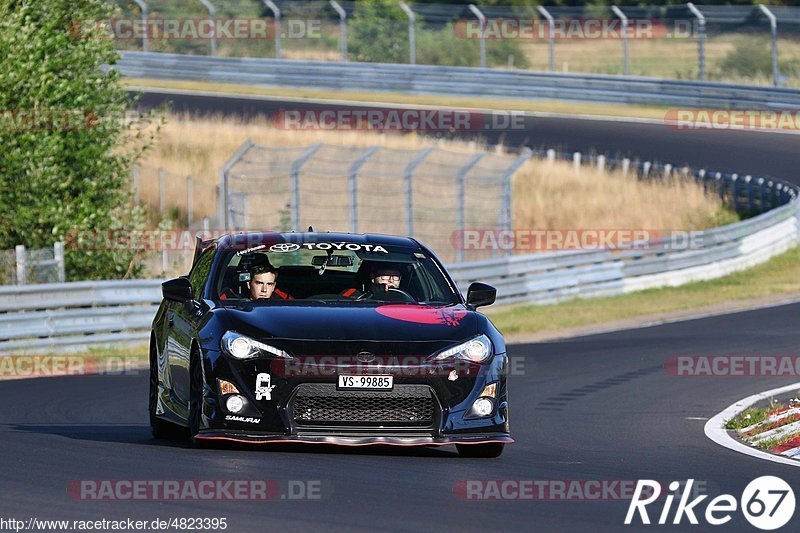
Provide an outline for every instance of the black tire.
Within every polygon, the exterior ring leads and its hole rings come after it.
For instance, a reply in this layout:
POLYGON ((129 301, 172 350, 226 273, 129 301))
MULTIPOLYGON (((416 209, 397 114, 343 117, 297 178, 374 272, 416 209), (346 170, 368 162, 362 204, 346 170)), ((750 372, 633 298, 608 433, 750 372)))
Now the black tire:
POLYGON ((496 458, 500 456, 504 449, 504 443, 487 443, 485 444, 456 444, 457 449, 461 457, 474 458, 496 458))
POLYGON ((150 426, 152 436, 159 439, 170 439, 175 437, 177 433, 175 425, 160 418, 156 414, 157 398, 159 385, 158 370, 155 347, 151 342, 150 355, 149 397, 148 407, 150 426))
POLYGON ((201 439, 195 438, 200 430, 203 402, 203 384, 201 360, 199 351, 196 348, 192 350, 190 361, 190 389, 188 411, 188 436, 191 444, 196 448, 201 448, 205 447, 205 442, 201 439))

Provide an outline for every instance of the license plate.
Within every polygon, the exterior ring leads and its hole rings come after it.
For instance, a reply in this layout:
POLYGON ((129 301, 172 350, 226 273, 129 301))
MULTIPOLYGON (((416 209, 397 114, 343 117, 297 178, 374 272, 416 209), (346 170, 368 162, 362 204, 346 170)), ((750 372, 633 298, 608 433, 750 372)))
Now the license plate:
POLYGON ((338 389, 362 389, 385 390, 391 390, 393 387, 393 375, 338 375, 338 389))

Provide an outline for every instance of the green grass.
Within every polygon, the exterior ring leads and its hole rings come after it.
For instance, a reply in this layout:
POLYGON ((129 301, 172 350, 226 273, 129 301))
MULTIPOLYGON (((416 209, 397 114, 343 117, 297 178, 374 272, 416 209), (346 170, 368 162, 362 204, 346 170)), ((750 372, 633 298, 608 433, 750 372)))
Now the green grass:
POLYGON ((725 423, 725 428, 731 430, 740 430, 749 426, 760 423, 767 419, 770 412, 775 409, 780 408, 780 404, 771 401, 771 406, 762 408, 756 407, 749 407, 725 423))
POLYGON ((686 310, 785 293, 800 292, 800 247, 796 247, 763 264, 716 280, 690 283, 682 286, 647 290, 619 296, 581 300, 574 300, 551 305, 521 305, 487 308, 485 312, 503 334, 553 331, 666 312, 686 310))

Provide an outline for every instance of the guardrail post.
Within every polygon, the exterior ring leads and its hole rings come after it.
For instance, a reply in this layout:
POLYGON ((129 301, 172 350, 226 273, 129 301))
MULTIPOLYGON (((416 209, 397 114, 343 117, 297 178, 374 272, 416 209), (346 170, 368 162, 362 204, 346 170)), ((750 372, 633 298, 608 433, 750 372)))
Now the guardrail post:
MULTIPOLYGON (((463 239, 465 225, 465 179, 467 174, 486 154, 484 151, 476 154, 463 166, 459 169, 456 175, 457 223, 457 230, 463 239)), ((463 246, 460 246, 456 253, 458 263, 464 261, 464 253, 463 246)))
POLYGON ((473 4, 469 4, 469 9, 478 19, 481 27, 480 44, 480 66, 485 69, 486 65, 486 18, 482 12, 473 4))
POLYGON ((580 173, 581 165, 581 153, 579 152, 574 152, 573 155, 573 165, 575 174, 579 174, 580 173))
POLYGON ((416 19, 415 14, 411 8, 406 3, 401 1, 399 5, 409 19, 408 31, 409 51, 409 64, 413 65, 416 63, 415 58, 415 25, 416 19))
POLYGON ((193 180, 191 175, 188 175, 186 179, 187 195, 187 224, 191 225, 193 221, 193 180))
POLYGON ((747 196, 748 200, 748 213, 755 213, 755 203, 753 181, 751 175, 746 175, 744 179, 745 180, 747 196))
POLYGON ((409 237, 414 237, 413 190, 413 174, 416 169, 434 149, 434 147, 429 147, 424 149, 416 156, 412 160, 406 167, 404 171, 405 190, 406 200, 406 232, 409 237))
POLYGON ((538 5, 537 9, 541 15, 545 18, 548 24, 549 55, 549 71, 555 71, 555 49, 554 51, 555 41, 554 37, 555 29, 554 19, 544 6, 538 5))
POLYGON ((670 164, 665 164, 663 168, 663 179, 666 180, 670 178, 672 171, 672 165, 670 164))
POLYGON ((229 230, 229 194, 228 173, 233 166, 239 161, 246 152, 254 146, 253 140, 247 139, 237 150, 225 164, 220 168, 220 192, 218 200, 219 219, 219 223, 226 232, 229 230))
POLYGON ((622 161, 622 172, 623 178, 626 178, 628 175, 630 167, 630 159, 625 157, 622 161))
POLYGON ((370 146, 351 166, 348 175, 348 187, 350 199, 350 229, 351 233, 358 233, 358 189, 357 176, 360 169, 374 153, 379 150, 379 146, 370 146))
POLYGON ((65 282, 65 266, 64 247, 64 243, 59 241, 54 243, 53 247, 54 255, 54 259, 56 264, 57 272, 57 281, 61 283, 65 282))
POLYGON ((556 157, 556 151, 553 149, 548 149, 546 152, 546 158, 548 162, 551 166, 554 165, 556 157))
POLYGON ((293 231, 298 231, 300 227, 300 193, 299 182, 300 170, 307 160, 325 144, 320 142, 312 145, 304 151, 299 158, 292 162, 290 174, 291 183, 292 199, 291 221, 293 231))
POLYGON ((598 155, 597 160, 597 169, 601 172, 605 170, 606 162, 606 157, 603 155, 598 155))
POLYGON ((340 19, 340 41, 341 57, 342 61, 348 61, 347 40, 347 31, 346 12, 336 0, 330 0, 330 4, 338 14, 340 19))
POLYGON ((649 178, 649 174, 652 166, 651 162, 648 161, 643 163, 642 172, 642 178, 645 179, 649 178))
POLYGON ((738 178, 739 177, 737 173, 733 173, 730 179, 731 185, 732 203, 734 210, 738 212, 740 208, 740 204, 738 190, 739 189, 738 184, 739 181, 738 178))
POLYGON ((706 29, 706 19, 700 10, 691 2, 687 3, 688 8, 697 19, 698 23, 697 33, 698 53, 698 80, 705 80, 705 53, 704 48, 706 29))
POLYGON ((16 271, 17 285, 25 285, 27 281, 27 271, 26 250, 24 245, 16 245, 15 249, 16 271))
POLYGON ((144 29, 142 37, 142 48, 144 52, 149 52, 148 35, 149 32, 148 27, 148 7, 144 0, 134 0, 141 10, 141 18, 144 29))
POLYGON ((623 74, 627 76, 629 73, 628 39, 628 18, 617 5, 612 5, 611 8, 615 15, 621 20, 622 26, 622 35, 623 57, 623 74))
POLYGON ((770 24, 772 45, 772 57, 773 79, 773 85, 777 88, 780 84, 780 76, 778 66, 778 49, 777 26, 777 17, 764 5, 759 3, 759 8, 765 15, 768 19, 770 24))
POLYGON ((277 5, 271 0, 264 0, 265 5, 272 11, 274 19, 274 26, 275 58, 281 58, 281 12, 277 5))
POLYGON ((214 5, 208 0, 199 0, 207 9, 211 18, 214 22, 213 26, 210 46, 211 48, 211 56, 217 56, 217 47, 216 24, 216 9, 214 5))

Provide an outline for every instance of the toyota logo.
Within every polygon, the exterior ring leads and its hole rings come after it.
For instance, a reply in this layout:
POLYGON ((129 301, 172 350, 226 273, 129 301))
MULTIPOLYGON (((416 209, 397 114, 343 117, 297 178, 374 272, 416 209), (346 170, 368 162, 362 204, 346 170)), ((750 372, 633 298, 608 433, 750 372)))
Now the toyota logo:
POLYGON ((372 362, 375 358, 374 354, 364 351, 365 352, 361 352, 356 355, 356 359, 361 362, 366 363, 372 362))
POLYGON ((301 245, 293 243, 277 243, 270 247, 269 251, 274 252, 291 252, 299 249, 301 245))

